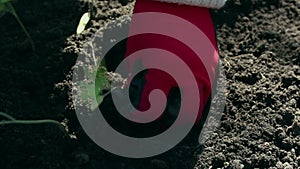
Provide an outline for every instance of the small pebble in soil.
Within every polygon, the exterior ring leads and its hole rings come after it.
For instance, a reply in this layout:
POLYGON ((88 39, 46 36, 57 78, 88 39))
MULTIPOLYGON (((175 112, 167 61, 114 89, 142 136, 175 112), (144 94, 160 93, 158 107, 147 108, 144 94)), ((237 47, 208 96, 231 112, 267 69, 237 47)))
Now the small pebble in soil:
POLYGON ((277 140, 281 140, 285 138, 286 136, 285 130, 281 127, 278 127, 275 132, 275 137, 277 140))
POLYGON ((275 117, 276 123, 281 124, 283 123, 283 119, 282 115, 276 114, 275 117))
POLYGON ((293 158, 289 155, 286 156, 280 160, 283 162, 287 162, 288 163, 293 162, 293 158))
POLYGON ((293 166, 291 165, 287 162, 286 161, 283 165, 283 168, 286 169, 293 169, 293 166))
POLYGON ((257 164, 258 162, 258 156, 256 154, 252 154, 250 157, 252 164, 257 164))
POLYGON ((233 168, 238 169, 243 169, 244 167, 244 166, 241 160, 234 160, 232 163, 233 168))
POLYGON ((283 163, 280 161, 279 160, 276 164, 276 167, 279 168, 283 168, 283 163))
POLYGON ((285 138, 281 141, 281 148, 282 148, 287 151, 291 150, 293 147, 293 142, 291 138, 289 137, 285 138))

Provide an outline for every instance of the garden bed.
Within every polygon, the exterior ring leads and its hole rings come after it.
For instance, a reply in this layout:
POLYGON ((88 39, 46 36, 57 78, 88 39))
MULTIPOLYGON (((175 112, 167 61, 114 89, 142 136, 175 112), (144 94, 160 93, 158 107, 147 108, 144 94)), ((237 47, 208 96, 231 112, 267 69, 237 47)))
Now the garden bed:
MULTIPOLYGON (((14 6, 35 43, 36 51, 33 53, 29 42, 12 15, 6 14, 0 18, 0 47, 1 51, 0 84, 0 111, 9 114, 17 119, 28 120, 52 119, 60 122, 68 132, 69 137, 65 136, 58 126, 54 124, 10 125, 0 126, 0 165, 2 169, 26 168, 35 169, 42 168, 55 169, 82 168, 91 169, 96 168, 119 169, 160 168, 189 169, 194 167, 203 168, 243 168, 288 168, 300 168, 300 162, 300 53, 300 2, 296 0, 276 0, 272 1, 254 0, 230 0, 224 9, 212 12, 217 29, 220 51, 228 85, 226 107, 219 126, 203 146, 190 146, 185 144, 157 157, 142 159, 129 159, 116 156, 105 151, 92 142, 82 131, 70 102, 69 88, 70 72, 76 61, 78 53, 84 44, 93 34, 107 23, 131 12, 133 5, 133 1, 124 7, 116 1, 96 1, 93 8, 96 13, 83 33, 79 35, 75 34, 77 25, 82 14, 88 10, 87 4, 72 0, 56 0, 44 2, 36 0, 29 1, 19 0, 14 6)), ((124 46, 119 48, 120 56, 124 51, 124 46)))

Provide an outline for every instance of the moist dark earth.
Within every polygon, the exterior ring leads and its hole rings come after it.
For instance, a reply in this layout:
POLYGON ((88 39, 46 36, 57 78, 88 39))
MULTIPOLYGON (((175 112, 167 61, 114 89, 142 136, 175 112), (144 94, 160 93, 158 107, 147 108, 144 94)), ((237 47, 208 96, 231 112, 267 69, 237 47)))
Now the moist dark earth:
MULTIPOLYGON (((81 15, 89 9, 87 3, 73 0, 31 1, 21 0, 14 4, 18 14, 31 35, 36 46, 35 55, 31 50, 29 42, 12 15, 6 14, 0 18, 0 111, 22 120, 54 119, 62 123, 69 135, 67 138, 60 130, 57 125, 49 124, 21 125, 10 125, 0 126, 0 169, 17 169, 21 168, 40 169, 96 169, 138 169, 142 168, 151 169, 228 168, 300 168, 300 41, 300 0, 229 0, 225 7, 220 10, 213 10, 212 15, 215 23, 221 58, 223 64, 227 83, 226 98, 226 106, 218 126, 204 145, 197 146, 188 143, 184 143, 169 151, 159 156, 143 159, 132 159, 120 157, 107 152, 96 145, 84 134, 70 105, 70 72, 84 43, 98 30, 110 22, 131 13, 134 1, 122 4, 117 1, 96 1, 93 5, 93 16, 85 31, 81 35, 76 35, 76 28, 81 15)), ((125 49, 121 44, 115 54, 121 57, 125 49)))

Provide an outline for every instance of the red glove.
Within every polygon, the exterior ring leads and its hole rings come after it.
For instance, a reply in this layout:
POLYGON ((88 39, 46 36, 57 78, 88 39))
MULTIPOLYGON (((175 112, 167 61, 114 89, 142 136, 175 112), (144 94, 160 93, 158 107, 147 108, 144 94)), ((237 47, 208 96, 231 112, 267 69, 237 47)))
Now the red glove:
MULTIPOLYGON (((211 82, 209 76, 215 79, 215 71, 218 64, 219 55, 205 56, 208 57, 210 70, 206 70, 203 64, 197 55, 187 46, 178 40, 170 37, 157 34, 142 34, 134 36, 128 38, 127 45, 126 57, 141 49, 154 48, 164 49, 175 54, 183 60, 189 67, 193 73, 198 85, 200 96, 200 106, 197 121, 201 119, 203 109, 208 101, 211 93, 211 82)), ((204 7, 181 5, 148 0, 137 0, 134 9, 134 13, 151 12, 158 12, 170 14, 180 17, 192 23, 206 35, 213 45, 216 53, 218 53, 215 31, 209 9, 204 7)), ((146 76, 146 83, 144 87, 139 105, 139 110, 143 111, 147 110, 150 106, 148 98, 150 92, 154 89, 160 89, 168 96, 170 89, 177 86, 176 82, 171 76, 164 72, 154 69, 148 69, 146 76)), ((134 22, 134 16, 130 28, 131 29, 143 23, 134 22)), ((187 81, 185 86, 180 86, 180 88, 188 87, 192 82, 187 81)), ((169 29, 178 29, 170 25, 169 25, 169 29)), ((135 61, 133 59, 130 66, 132 67, 135 61)), ((185 33, 184 26, 180 28, 185 33)), ((151 20, 146 20, 143 22, 151 22, 151 20)), ((142 61, 144 65, 148 64, 142 61)))

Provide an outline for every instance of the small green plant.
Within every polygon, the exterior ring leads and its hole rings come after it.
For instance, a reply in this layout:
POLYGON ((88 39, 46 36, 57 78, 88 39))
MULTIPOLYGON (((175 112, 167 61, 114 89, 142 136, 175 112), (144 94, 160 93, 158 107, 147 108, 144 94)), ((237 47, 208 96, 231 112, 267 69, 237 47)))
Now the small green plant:
POLYGON ((84 69, 84 73, 86 77, 86 79, 90 79, 85 81, 81 81, 79 84, 80 95, 79 95, 81 100, 84 101, 88 101, 90 106, 90 110, 95 110, 98 106, 103 100, 103 98, 110 92, 102 92, 110 90, 110 81, 106 73, 107 69, 103 66, 99 66, 98 70, 92 68, 92 70, 85 68, 84 69), (95 77, 94 82, 89 81, 93 81, 92 77, 95 77), (94 95, 96 99, 97 100, 92 99, 93 97, 94 95))
POLYGON ((21 27, 23 31, 27 37, 30 42, 31 46, 33 51, 35 51, 35 46, 33 41, 30 35, 22 22, 16 12, 12 4, 12 0, 0 0, 0 16, 1 16, 8 12, 12 14, 15 18, 21 27))
POLYGON ((7 120, 0 121, 0 126, 4 125, 19 124, 27 125, 40 124, 54 124, 58 126, 59 128, 68 139, 69 137, 66 131, 62 125, 57 121, 49 119, 41 120, 17 120, 11 116, 5 113, 1 112, 0 111, 0 116, 1 116, 7 119, 7 120))
POLYGON ((81 17, 81 18, 77 27, 76 33, 78 34, 82 33, 85 29, 86 26, 90 20, 93 13, 93 7, 94 1, 92 0, 87 0, 85 3, 85 4, 88 3, 88 10, 89 8, 88 12, 84 13, 81 17))
POLYGON ((90 12, 87 12, 83 14, 81 18, 77 27, 76 33, 78 34, 82 33, 85 29, 85 28, 88 23, 90 19, 90 12))
MULTIPOLYGON (((106 95, 108 95, 111 91, 115 89, 116 88, 111 88, 110 81, 106 67, 105 59, 102 60, 101 63, 96 63, 98 62, 96 56, 95 58, 95 54, 87 55, 87 56, 91 57, 94 63, 94 65, 89 65, 89 64, 82 66, 84 73, 85 78, 77 84, 75 85, 78 85, 79 96, 80 100, 78 104, 84 104, 85 106, 87 103, 90 110, 95 110, 101 103, 106 95)), ((94 0, 82 0, 84 3, 83 7, 84 6, 88 5, 88 11, 84 13, 81 17, 81 18, 77 27, 76 34, 80 34, 85 30, 86 26, 91 19, 94 14, 93 6, 94 4, 94 0)), ((93 50, 93 46, 91 43, 90 46, 93 50)))

